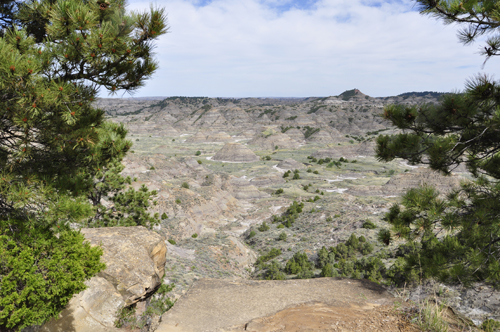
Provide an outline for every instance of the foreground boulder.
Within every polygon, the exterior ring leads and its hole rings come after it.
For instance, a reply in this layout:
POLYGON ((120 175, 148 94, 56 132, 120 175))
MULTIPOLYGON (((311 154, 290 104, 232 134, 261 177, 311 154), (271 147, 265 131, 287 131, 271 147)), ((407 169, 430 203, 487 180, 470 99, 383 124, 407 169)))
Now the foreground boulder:
POLYGON ((163 276, 167 250, 164 240, 160 235, 141 226, 136 227, 119 227, 82 229, 81 231, 92 246, 102 245, 103 253, 101 259, 106 265, 106 269, 102 271, 96 276, 86 282, 88 288, 72 298, 57 320, 53 320, 47 323, 37 331, 56 332, 95 332, 118 331, 114 326, 117 311, 123 306, 127 306, 145 299, 153 293, 160 285, 163 276))
MULTIPOLYGON (((194 283, 187 293, 178 300, 173 308, 162 316, 162 321, 156 332, 237 331, 293 331, 318 330, 325 331, 340 321, 344 325, 351 316, 358 318, 376 311, 379 306, 392 304, 394 299, 383 287, 369 281, 334 278, 310 279, 278 281, 252 281, 246 280, 232 281, 209 279, 201 279, 194 283), (286 327, 292 326, 297 329, 290 329, 286 327), (297 319, 303 316, 303 320, 297 319)), ((360 330, 371 331, 400 331, 387 326, 387 315, 383 315, 385 321, 380 320, 378 326, 371 321, 372 325, 360 330)))

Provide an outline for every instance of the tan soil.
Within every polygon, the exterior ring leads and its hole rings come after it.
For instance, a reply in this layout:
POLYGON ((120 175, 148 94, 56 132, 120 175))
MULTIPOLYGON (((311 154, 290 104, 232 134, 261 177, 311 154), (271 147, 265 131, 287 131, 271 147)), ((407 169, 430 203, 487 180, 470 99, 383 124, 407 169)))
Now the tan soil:
POLYGON ((277 281, 251 281, 247 280, 229 281, 210 279, 201 279, 194 283, 187 293, 180 298, 174 307, 163 316, 158 332, 180 331, 184 332, 207 331, 245 331, 245 327, 249 331, 298 331, 317 330, 344 331, 364 317, 372 317, 363 324, 372 324, 383 331, 401 331, 396 329, 391 330, 386 328, 388 320, 381 312, 373 310, 383 305, 393 306, 394 297, 377 284, 364 280, 355 280, 335 278, 317 278, 313 279, 277 281), (381 317, 377 323, 373 317, 381 317), (371 316, 366 314, 373 312, 371 316), (340 321, 342 325, 336 325, 340 321))
POLYGON ((241 331, 266 332, 285 331, 289 332, 322 331, 356 331, 387 332, 395 331, 400 332, 416 332, 421 330, 409 322, 405 316, 397 314, 393 306, 388 305, 378 306, 358 306, 354 305, 340 306, 329 306, 322 303, 313 303, 286 309, 268 317, 256 319, 252 321, 245 326, 232 329, 226 331, 241 331))

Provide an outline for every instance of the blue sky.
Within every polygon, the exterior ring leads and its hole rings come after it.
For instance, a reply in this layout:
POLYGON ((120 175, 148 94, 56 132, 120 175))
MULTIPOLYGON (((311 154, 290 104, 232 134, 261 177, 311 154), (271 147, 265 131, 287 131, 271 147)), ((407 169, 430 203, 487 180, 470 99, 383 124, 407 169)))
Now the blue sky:
MULTIPOLYGON (((410 91, 450 91, 462 89, 466 79, 483 71, 481 67, 484 60, 478 53, 481 43, 464 46, 456 39, 457 25, 445 25, 429 16, 422 16, 415 10, 413 1, 407 0, 157 0, 152 4, 166 8, 171 31, 157 41, 156 55, 160 68, 144 87, 135 93, 133 97, 156 96, 262 97, 274 96, 289 97, 326 96, 337 95, 348 89, 357 88, 370 96, 388 96, 410 91)), ((488 73, 496 73, 500 68, 500 61, 491 58, 483 70, 488 73)), ((151 4, 133 0, 128 3, 131 10, 147 10, 151 4)), ((128 94, 117 93, 116 97, 128 97, 128 94)))

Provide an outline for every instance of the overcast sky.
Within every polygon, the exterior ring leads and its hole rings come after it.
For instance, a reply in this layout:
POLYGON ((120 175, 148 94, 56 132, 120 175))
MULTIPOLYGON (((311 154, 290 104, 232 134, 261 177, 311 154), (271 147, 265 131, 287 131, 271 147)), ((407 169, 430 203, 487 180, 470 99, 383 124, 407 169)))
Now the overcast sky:
MULTIPOLYGON (((170 31, 157 41, 156 55, 160 68, 146 86, 135 92, 134 97, 155 96, 261 97, 298 97, 338 95, 346 90, 356 88, 371 96, 388 96, 410 91, 432 91, 449 92, 463 89, 465 80, 482 71, 483 58, 478 54, 481 43, 465 46, 459 43, 456 36, 457 25, 445 25, 431 17, 421 15, 415 10, 413 0, 351 0, 156 0, 153 4, 167 9, 170 31)), ((148 1, 129 0, 129 10, 149 10, 148 1)), ((483 72, 494 73, 500 69, 500 60, 490 59, 483 72)), ((115 97, 130 97, 120 93, 115 97)))

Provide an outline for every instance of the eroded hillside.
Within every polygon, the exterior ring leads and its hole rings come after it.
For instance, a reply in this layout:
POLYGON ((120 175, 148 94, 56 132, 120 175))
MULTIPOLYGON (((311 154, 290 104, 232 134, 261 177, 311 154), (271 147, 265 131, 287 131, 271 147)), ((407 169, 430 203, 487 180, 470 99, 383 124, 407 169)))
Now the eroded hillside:
MULTIPOLYGON (((372 256, 379 253, 389 265, 392 258, 384 255, 385 249, 375 240, 378 229, 386 226, 382 218, 404 189, 427 183, 437 185, 444 192, 457 185, 465 172, 448 178, 432 173, 421 166, 408 165, 400 161, 381 163, 374 158, 374 139, 379 133, 387 134, 395 132, 381 116, 384 105, 391 103, 436 103, 438 98, 433 95, 372 98, 354 89, 335 97, 294 99, 263 99, 253 98, 237 99, 173 97, 161 100, 100 99, 97 106, 105 109, 112 121, 125 123, 134 146, 126 159, 124 173, 137 179, 135 186, 145 185, 158 191, 157 204, 153 210, 167 216, 157 230, 169 239, 166 277, 176 284, 175 292, 180 296, 199 277, 225 278, 262 278, 267 272, 255 266, 256 259, 274 249, 280 253, 273 258, 283 266, 297 252, 305 252, 311 261, 317 260, 317 251, 323 247, 329 248, 345 242, 353 232, 373 244, 372 256), (291 224, 281 221, 292 202, 303 203, 303 208, 291 224), (373 228, 363 227, 368 220, 373 228)), ((312 274, 319 275, 320 271, 316 266, 312 274)))

